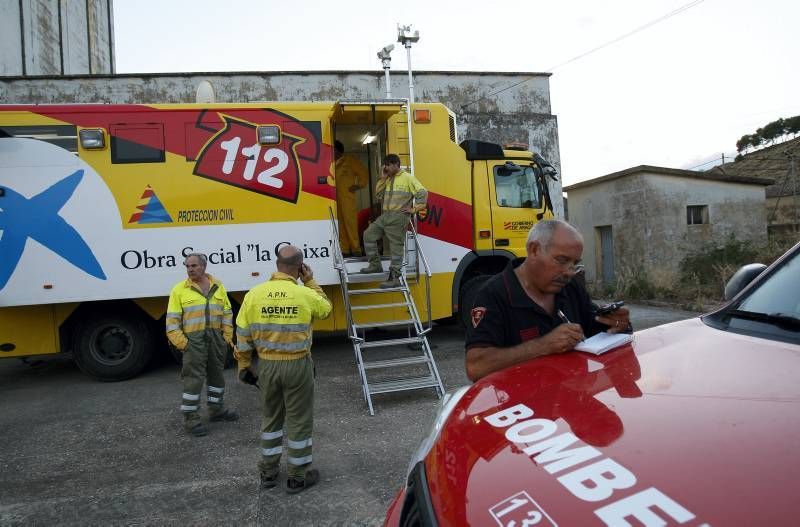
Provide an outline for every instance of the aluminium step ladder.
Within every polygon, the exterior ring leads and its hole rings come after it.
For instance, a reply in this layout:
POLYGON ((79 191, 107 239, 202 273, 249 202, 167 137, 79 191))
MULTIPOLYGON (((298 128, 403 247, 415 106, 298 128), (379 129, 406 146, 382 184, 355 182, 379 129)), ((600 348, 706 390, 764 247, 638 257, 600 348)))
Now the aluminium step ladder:
MULTIPOLYGON (((371 395, 383 393, 429 388, 433 388, 440 399, 444 394, 444 388, 427 337, 432 328, 430 317, 430 271, 418 245, 416 234, 413 228, 407 233, 399 287, 380 289, 376 283, 388 279, 388 269, 378 273, 363 274, 358 271, 367 264, 365 258, 343 258, 338 242, 338 229, 331 210, 331 215, 334 265, 339 273, 348 324, 348 335, 352 342, 363 394, 371 415, 375 414, 371 395), (419 284, 418 260, 425 266, 425 278, 428 320, 426 326, 422 323, 410 289, 410 282, 419 284), (375 338, 375 334, 387 330, 405 330, 405 337, 375 338), (363 321, 366 314, 371 320, 363 321)), ((388 259, 382 259, 382 266, 387 269, 388 259)))

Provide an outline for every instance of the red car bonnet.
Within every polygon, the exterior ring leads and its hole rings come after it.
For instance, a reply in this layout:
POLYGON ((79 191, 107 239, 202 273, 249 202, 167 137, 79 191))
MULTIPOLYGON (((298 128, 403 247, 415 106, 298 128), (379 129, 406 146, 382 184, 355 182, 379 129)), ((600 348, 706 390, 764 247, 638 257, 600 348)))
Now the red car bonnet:
POLYGON ((538 520, 537 525, 594 525, 665 521, 667 525, 792 525, 798 505, 796 477, 800 470, 800 381, 791 373, 800 371, 800 346, 715 330, 696 318, 636 333, 634 343, 599 356, 576 352, 540 358, 487 376, 469 390, 454 409, 425 461, 430 497, 441 525, 506 525, 509 521, 538 520))

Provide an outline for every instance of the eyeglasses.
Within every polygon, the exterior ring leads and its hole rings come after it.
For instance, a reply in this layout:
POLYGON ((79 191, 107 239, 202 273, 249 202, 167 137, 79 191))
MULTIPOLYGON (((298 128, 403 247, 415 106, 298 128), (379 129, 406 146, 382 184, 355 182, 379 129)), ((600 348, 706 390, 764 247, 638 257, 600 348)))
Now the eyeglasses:
POLYGON ((553 257, 553 260, 556 265, 570 273, 577 274, 584 270, 585 267, 584 264, 573 264, 568 258, 562 257, 553 257))

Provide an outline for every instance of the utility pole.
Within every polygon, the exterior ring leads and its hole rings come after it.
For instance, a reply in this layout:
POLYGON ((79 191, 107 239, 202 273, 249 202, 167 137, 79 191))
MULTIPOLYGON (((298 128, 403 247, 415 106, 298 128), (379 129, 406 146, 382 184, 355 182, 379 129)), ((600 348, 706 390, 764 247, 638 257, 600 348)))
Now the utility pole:
POLYGON ((794 230, 796 234, 800 229, 800 220, 798 202, 798 178, 795 161, 796 161, 796 157, 794 153, 787 153, 790 161, 790 176, 793 182, 793 194, 794 216, 794 230))

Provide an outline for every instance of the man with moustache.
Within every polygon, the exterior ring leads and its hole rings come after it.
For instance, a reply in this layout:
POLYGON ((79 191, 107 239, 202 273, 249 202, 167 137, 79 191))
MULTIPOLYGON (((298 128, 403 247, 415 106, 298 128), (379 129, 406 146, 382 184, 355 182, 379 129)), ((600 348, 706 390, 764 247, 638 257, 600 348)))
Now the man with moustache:
POLYGON ((594 315, 595 308, 583 286, 572 279, 584 267, 580 264, 583 247, 583 237, 575 228, 562 220, 548 220, 537 223, 528 234, 526 258, 519 264, 510 263, 503 272, 491 278, 481 289, 476 298, 473 306, 462 306, 471 310, 471 325, 467 328, 466 349, 466 374, 473 382, 495 371, 538 357, 570 351, 584 338, 605 331, 612 333, 631 331, 628 309, 623 307, 604 315, 594 315))
POLYGON ((184 263, 188 277, 175 285, 170 294, 166 318, 166 333, 169 341, 183 353, 181 375, 183 387, 181 410, 184 417, 184 427, 189 434, 196 437, 206 436, 208 427, 202 422, 199 412, 202 388, 207 383, 207 400, 209 421, 238 421, 238 413, 224 407, 225 380, 223 373, 225 358, 233 333, 231 305, 222 282, 206 273, 207 257, 200 253, 192 253, 186 256, 184 263))

